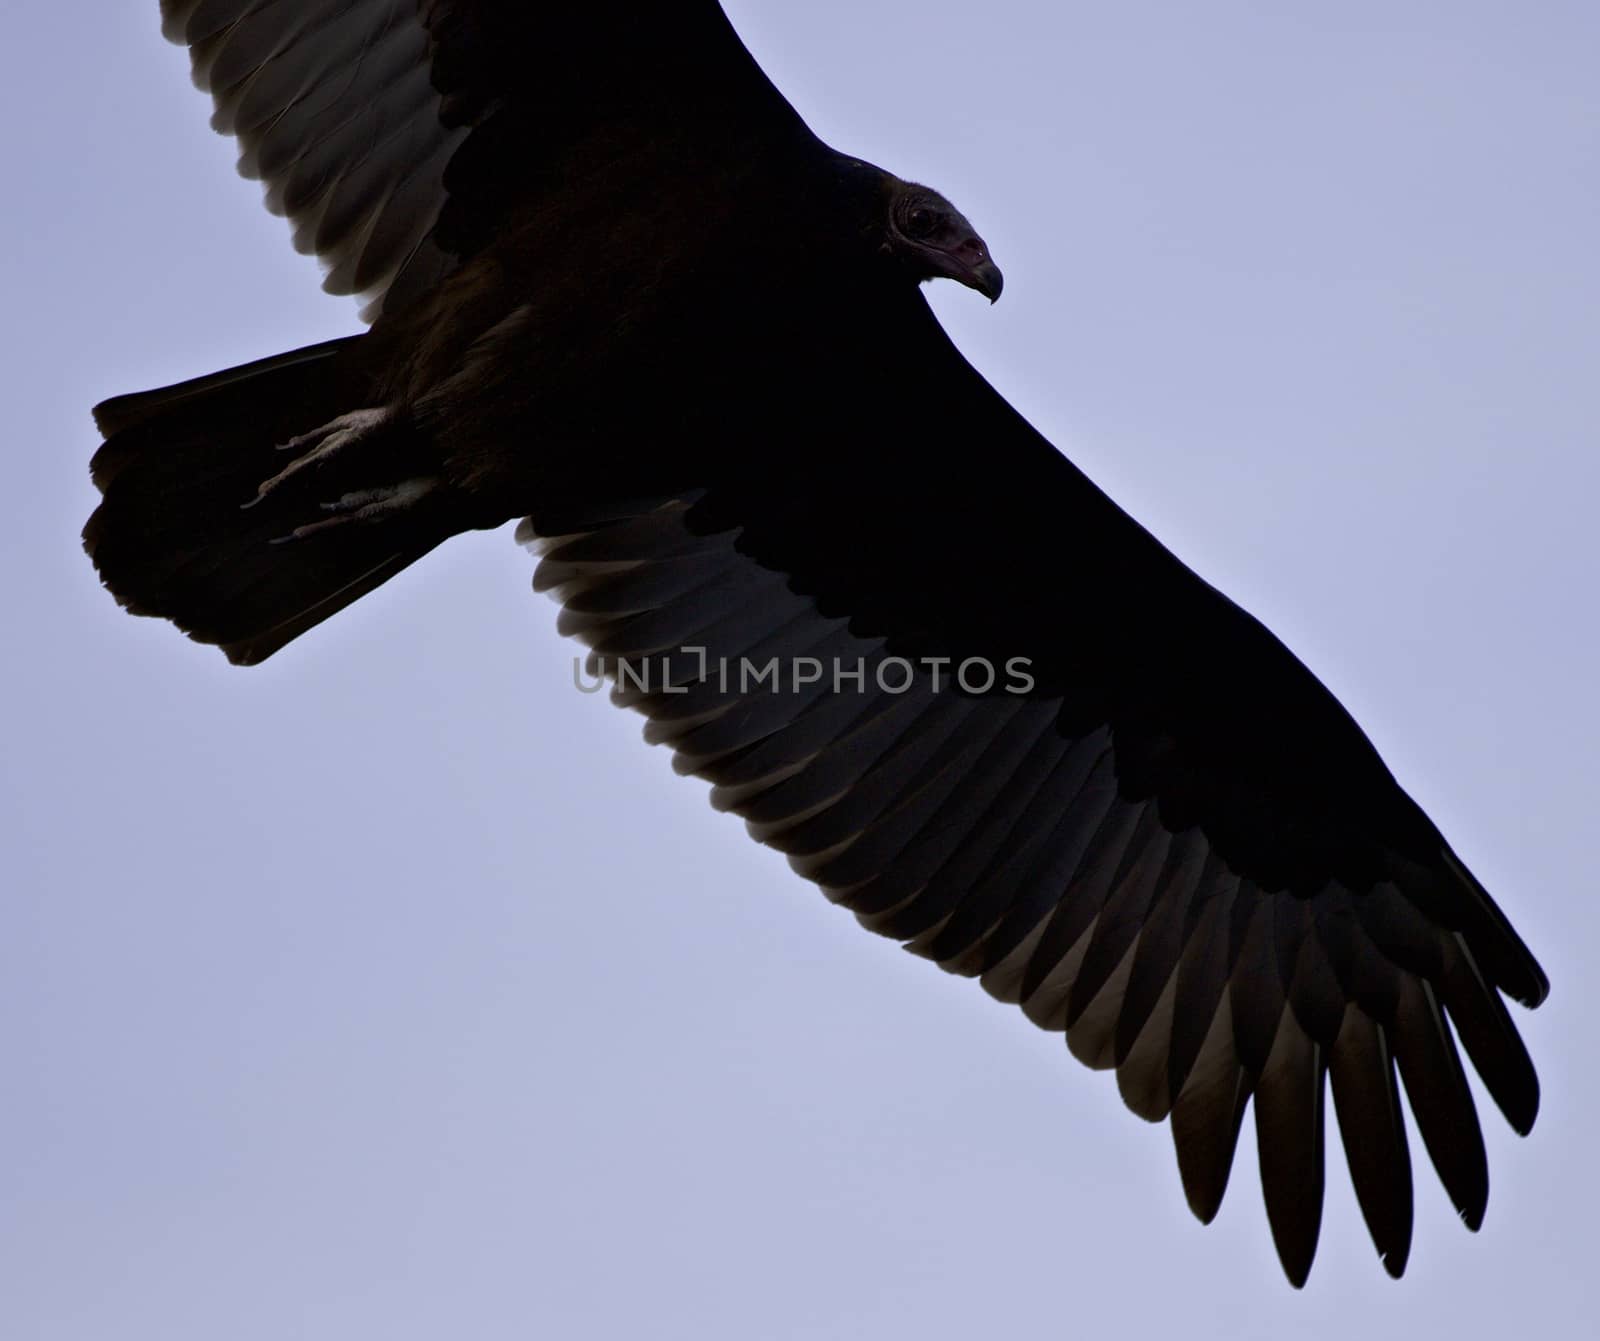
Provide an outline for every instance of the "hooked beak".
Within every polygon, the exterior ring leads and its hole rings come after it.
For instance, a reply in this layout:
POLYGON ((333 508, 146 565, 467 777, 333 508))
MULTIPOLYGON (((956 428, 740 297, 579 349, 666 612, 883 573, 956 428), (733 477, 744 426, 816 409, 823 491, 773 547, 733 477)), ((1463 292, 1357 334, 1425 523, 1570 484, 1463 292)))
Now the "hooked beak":
POLYGON ((992 304, 999 300, 1004 286, 1003 274, 990 255, 985 243, 974 234, 947 253, 951 264, 950 277, 988 298, 992 304))
POLYGON ((968 285, 989 299, 992 304, 998 302, 1004 288, 1004 279, 1002 271, 990 260, 980 265, 973 271, 970 279, 966 281, 968 285))

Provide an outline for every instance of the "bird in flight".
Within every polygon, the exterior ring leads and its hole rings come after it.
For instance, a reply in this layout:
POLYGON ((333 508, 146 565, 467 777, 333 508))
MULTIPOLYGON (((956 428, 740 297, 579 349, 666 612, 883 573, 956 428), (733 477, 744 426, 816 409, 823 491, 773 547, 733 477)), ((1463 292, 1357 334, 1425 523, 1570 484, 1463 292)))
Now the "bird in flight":
POLYGON ((1319 1237, 1329 1093, 1358 1202, 1386 1270, 1399 1277, 1411 1249, 1413 1128, 1464 1223, 1479 1226, 1489 1193, 1485 1150, 1461 1052, 1519 1134, 1535 1122, 1539 1083, 1503 998, 1539 1005, 1549 986, 1533 955, 1336 699, 1266 628, 1189 570, 1025 422, 954 349, 920 290, 941 277, 998 300, 1003 276, 975 227, 945 197, 820 142, 752 60, 715 1, 503 4, 496 0, 162 0, 165 32, 190 48, 195 77, 299 247, 324 260, 330 292, 359 295, 370 330, 98 406, 93 478, 104 495, 83 536, 105 585, 130 612, 163 617, 244 666, 262 661, 456 534, 516 520, 594 673, 648 719, 645 735, 863 925, 1015 1005, 1091 1067, 1109 1069, 1134 1113, 1170 1124, 1188 1205, 1206 1222, 1219 1211, 1245 1115, 1253 1118, 1268 1222, 1288 1279, 1305 1282, 1319 1237))

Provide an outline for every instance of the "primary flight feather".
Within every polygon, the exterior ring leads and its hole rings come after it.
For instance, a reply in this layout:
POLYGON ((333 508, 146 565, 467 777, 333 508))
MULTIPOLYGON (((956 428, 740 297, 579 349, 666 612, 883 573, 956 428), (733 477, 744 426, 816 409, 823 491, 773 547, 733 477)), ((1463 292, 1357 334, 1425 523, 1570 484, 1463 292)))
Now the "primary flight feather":
POLYGON ((1188 1203, 1205 1220, 1220 1207, 1241 1123, 1253 1113, 1268 1220, 1289 1279, 1306 1280, 1319 1232, 1329 1090, 1360 1206, 1387 1270, 1403 1272, 1412 1233, 1411 1154, 1402 1088, 1423 1146, 1464 1222, 1479 1225, 1489 1190, 1484 1147, 1457 1042, 1516 1131, 1533 1125, 1539 1083, 1502 998, 1538 1005, 1548 984, 1526 946, 1336 700, 1269 631, 1186 568, 1031 428, 961 357, 930 312, 919 285, 947 277, 998 300, 1003 277, 978 232, 945 197, 821 144, 752 61, 714 0, 562 6, 470 0, 163 0, 166 33, 191 47, 195 75, 300 246, 325 260, 330 291, 360 295, 370 331, 97 407, 99 504, 84 541, 108 588, 128 610, 165 617, 242 665, 259 662, 455 534, 518 519, 561 620, 676 761, 863 924, 1015 1004, 1091 1066, 1111 1069, 1135 1113, 1170 1122, 1188 1203))

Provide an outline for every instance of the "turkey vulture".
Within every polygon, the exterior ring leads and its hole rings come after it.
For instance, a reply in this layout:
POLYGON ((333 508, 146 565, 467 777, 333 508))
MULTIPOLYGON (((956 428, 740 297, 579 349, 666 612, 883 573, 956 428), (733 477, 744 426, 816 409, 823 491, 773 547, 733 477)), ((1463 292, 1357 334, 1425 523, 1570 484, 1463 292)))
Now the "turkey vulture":
POLYGON ((1217 1214, 1246 1110, 1253 1111, 1268 1220, 1289 1280, 1307 1279, 1320 1225, 1329 1086, 1357 1198, 1386 1269, 1402 1274, 1412 1234, 1411 1149, 1399 1094, 1459 1215, 1476 1229, 1488 1198, 1485 1151, 1457 1040, 1515 1131, 1532 1128, 1539 1083, 1502 998, 1537 1006, 1549 986, 1533 956, 1338 702, 1268 630, 1180 563, 1014 412, 951 345, 919 287, 944 276, 997 300, 1003 279, 979 234, 944 196, 821 144, 757 67, 714 1, 510 5, 482 0, 163 0, 162 13, 268 201, 327 266, 330 291, 361 296, 370 331, 100 405, 93 476, 104 497, 83 535, 106 586, 132 612, 164 617, 241 665, 258 663, 455 534, 518 519, 567 631, 677 763, 867 927, 1014 1003, 1091 1067, 1114 1069, 1124 1101, 1151 1122, 1170 1118, 1184 1190, 1202 1221, 1217 1214))

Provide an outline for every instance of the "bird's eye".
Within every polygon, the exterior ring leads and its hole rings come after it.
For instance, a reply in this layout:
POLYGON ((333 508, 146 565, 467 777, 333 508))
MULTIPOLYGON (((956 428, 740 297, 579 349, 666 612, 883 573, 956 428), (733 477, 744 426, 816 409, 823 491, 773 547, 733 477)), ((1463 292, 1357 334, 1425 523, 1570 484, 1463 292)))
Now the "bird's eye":
POLYGON ((936 215, 930 207, 918 206, 910 211, 907 217, 907 231, 913 238, 922 238, 928 236, 934 229, 936 222, 936 215))

